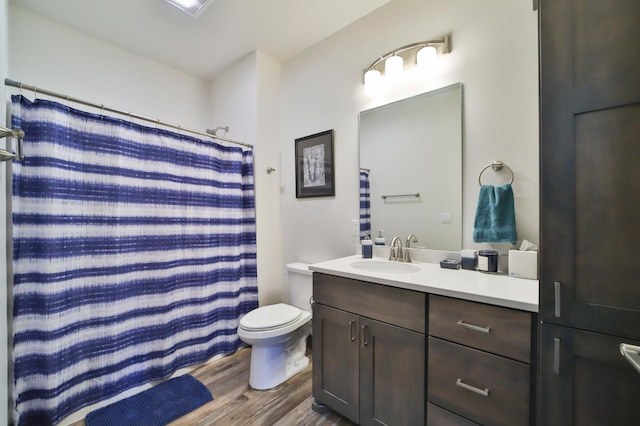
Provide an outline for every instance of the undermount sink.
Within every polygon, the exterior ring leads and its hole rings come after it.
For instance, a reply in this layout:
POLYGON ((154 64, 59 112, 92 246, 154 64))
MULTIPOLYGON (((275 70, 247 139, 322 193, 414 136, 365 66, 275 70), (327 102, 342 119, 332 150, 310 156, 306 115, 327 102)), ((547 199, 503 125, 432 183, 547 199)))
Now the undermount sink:
POLYGON ((380 260, 364 260, 362 261, 357 261, 350 264, 351 267, 372 272, 385 273, 412 273, 420 271, 420 268, 412 264, 380 260))

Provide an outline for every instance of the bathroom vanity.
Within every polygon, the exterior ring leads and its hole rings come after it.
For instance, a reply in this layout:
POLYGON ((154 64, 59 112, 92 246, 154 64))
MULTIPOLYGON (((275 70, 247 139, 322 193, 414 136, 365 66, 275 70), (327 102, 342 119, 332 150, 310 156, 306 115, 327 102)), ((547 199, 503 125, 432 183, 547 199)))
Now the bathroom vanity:
POLYGON ((314 409, 320 411, 328 407, 359 424, 415 425, 420 424, 492 424, 521 425, 534 424, 535 406, 535 366, 532 362, 537 344, 533 330, 537 322, 538 281, 472 271, 441 269, 438 264, 426 263, 401 264, 377 258, 365 260, 357 255, 310 265, 314 273, 313 306, 313 383, 314 409))

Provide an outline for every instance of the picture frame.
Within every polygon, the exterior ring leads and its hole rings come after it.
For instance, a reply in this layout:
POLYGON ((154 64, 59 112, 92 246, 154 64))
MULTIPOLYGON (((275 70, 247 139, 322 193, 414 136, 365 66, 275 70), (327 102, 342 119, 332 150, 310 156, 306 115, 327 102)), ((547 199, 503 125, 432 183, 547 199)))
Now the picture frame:
POLYGON ((296 187, 296 198, 335 196, 334 155, 333 143, 334 137, 334 129, 295 139, 295 165, 296 187))

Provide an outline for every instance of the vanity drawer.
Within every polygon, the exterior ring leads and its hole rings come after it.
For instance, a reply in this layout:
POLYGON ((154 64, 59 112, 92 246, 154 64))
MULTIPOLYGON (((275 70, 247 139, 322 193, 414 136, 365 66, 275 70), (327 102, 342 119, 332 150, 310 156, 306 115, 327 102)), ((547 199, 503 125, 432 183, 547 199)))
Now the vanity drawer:
POLYGON ((426 327, 426 297, 425 293, 357 280, 329 275, 315 272, 313 276, 313 298, 315 302, 330 306, 373 319, 395 325, 424 334, 426 327))
POLYGON ((481 424, 509 425, 529 425, 529 392, 530 366, 526 364, 506 358, 435 338, 428 337, 428 401, 481 424))
POLYGON ((508 357, 523 362, 530 363, 531 357, 531 314, 527 312, 501 307, 435 295, 429 295, 429 334, 433 336, 508 357))
POLYGON ((480 426, 476 423, 471 421, 431 403, 427 403, 427 420, 426 424, 429 426, 480 426))

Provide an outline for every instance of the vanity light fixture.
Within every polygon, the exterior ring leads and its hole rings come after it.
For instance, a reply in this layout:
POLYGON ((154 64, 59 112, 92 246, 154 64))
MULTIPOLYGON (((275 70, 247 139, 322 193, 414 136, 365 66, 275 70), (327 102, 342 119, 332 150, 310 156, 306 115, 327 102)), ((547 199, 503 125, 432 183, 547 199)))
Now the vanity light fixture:
POLYGON ((172 5, 194 17, 201 13, 205 8, 209 4, 210 0, 164 0, 168 3, 172 5))
POLYGON ((440 39, 425 41, 409 44, 393 50, 383 55, 372 63, 367 69, 364 74, 364 83, 366 92, 374 93, 381 86, 383 78, 388 81, 396 80, 400 78, 405 70, 418 66, 419 69, 427 69, 431 67, 437 56, 447 54, 451 52, 451 35, 446 35, 440 39))

